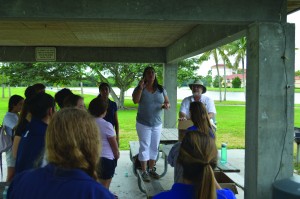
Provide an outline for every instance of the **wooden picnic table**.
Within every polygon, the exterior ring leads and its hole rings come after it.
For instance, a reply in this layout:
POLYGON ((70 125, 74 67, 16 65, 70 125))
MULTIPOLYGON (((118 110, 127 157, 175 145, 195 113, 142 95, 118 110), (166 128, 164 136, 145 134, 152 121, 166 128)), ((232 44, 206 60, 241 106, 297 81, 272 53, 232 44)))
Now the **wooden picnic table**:
POLYGON ((177 142, 178 142, 178 129, 176 128, 162 128, 162 132, 160 142, 160 144, 173 144, 177 142))

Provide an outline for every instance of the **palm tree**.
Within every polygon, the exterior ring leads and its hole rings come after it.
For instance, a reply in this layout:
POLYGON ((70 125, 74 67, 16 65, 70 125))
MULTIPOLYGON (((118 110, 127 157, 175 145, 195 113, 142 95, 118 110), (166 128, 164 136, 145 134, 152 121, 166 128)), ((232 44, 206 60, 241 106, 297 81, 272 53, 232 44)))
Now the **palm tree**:
MULTIPOLYGON (((212 56, 215 62, 216 67, 217 71, 217 75, 219 79, 219 94, 220 92, 219 98, 220 103, 222 100, 222 93, 221 78, 219 70, 219 63, 220 59, 222 59, 224 63, 224 79, 226 82, 226 70, 225 66, 227 65, 231 68, 232 66, 227 54, 225 53, 228 52, 228 48, 229 49, 227 45, 223 45, 225 46, 218 47, 215 49, 208 51, 204 53, 200 56, 198 61, 200 65, 203 61, 206 61, 212 56)), ((226 83, 225 81, 225 86, 224 101, 226 101, 226 83)))
POLYGON ((224 74, 223 78, 224 84, 224 96, 223 100, 226 101, 226 92, 227 86, 226 71, 226 67, 231 68, 233 67, 231 63, 227 54, 228 54, 230 44, 229 44, 222 46, 218 48, 217 49, 223 61, 224 65, 224 74))
POLYGON ((203 61, 207 61, 212 56, 215 62, 217 70, 217 75, 219 79, 219 92, 220 94, 219 99, 220 103, 222 101, 221 84, 221 80, 219 72, 219 56, 217 48, 212 50, 211 50, 204 53, 199 57, 198 62, 200 65, 203 61))
POLYGON ((240 38, 240 39, 233 42, 229 44, 228 49, 229 47, 228 55, 234 55, 235 57, 235 61, 233 66, 237 69, 239 65, 240 62, 242 62, 242 72, 243 80, 244 92, 246 87, 245 82, 245 77, 244 70, 245 66, 246 48, 247 46, 246 37, 244 37, 240 38))

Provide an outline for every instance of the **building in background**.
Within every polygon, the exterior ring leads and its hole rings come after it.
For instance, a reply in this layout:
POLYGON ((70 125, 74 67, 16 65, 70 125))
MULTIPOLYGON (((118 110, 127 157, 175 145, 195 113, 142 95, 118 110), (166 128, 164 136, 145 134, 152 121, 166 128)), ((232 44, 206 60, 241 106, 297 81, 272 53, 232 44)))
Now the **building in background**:
POLYGON ((295 88, 300 88, 300 76, 295 76, 295 88))
POLYGON ((227 87, 233 88, 232 87, 232 80, 237 77, 239 77, 241 81, 241 88, 245 87, 244 86, 243 84, 244 80, 243 82, 243 77, 245 78, 245 85, 246 83, 246 70, 244 74, 245 75, 241 74, 237 74, 227 75, 226 77, 227 87))

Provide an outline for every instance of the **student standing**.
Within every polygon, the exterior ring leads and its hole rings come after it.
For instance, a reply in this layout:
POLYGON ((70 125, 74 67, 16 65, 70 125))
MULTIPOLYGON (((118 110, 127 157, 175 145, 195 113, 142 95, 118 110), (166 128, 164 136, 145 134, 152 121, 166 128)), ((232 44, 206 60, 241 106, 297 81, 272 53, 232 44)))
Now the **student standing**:
MULTIPOLYGON (((4 117, 3 122, 4 127, 5 125, 5 130, 8 135, 10 135, 12 140, 13 140, 14 133, 14 129, 16 126, 18 122, 19 118, 19 113, 22 109, 23 104, 24 102, 24 98, 18 95, 14 95, 10 97, 8 107, 8 111, 4 117)), ((9 182, 11 181, 14 175, 15 171, 15 159, 13 156, 12 148, 11 148, 6 152, 7 172, 7 176, 6 181, 9 182)))
POLYGON ((90 103, 88 109, 91 114, 95 117, 95 120, 99 129, 102 145, 102 151, 100 156, 100 160, 101 164, 99 166, 98 170, 98 174, 100 181, 102 185, 109 189, 111 182, 115 172, 115 169, 117 165, 117 161, 120 155, 116 138, 116 135, 114 130, 112 124, 103 119, 106 114, 108 105, 102 98, 94 98, 90 103))
POLYGON ((109 99, 110 88, 109 84, 105 83, 101 83, 99 86, 99 93, 98 97, 107 102, 108 106, 107 112, 104 118, 104 119, 112 124, 114 128, 115 129, 118 146, 119 146, 120 142, 119 143, 120 138, 119 133, 119 124, 117 110, 118 110, 116 102, 113 101, 109 99))
POLYGON ((54 99, 51 95, 44 93, 39 93, 30 100, 29 105, 29 110, 32 116, 31 120, 28 125, 28 127, 22 135, 18 149, 17 154, 15 170, 17 174, 25 170, 32 169, 36 167, 40 166, 44 152, 45 144, 45 135, 47 127, 55 111, 55 103, 54 99))

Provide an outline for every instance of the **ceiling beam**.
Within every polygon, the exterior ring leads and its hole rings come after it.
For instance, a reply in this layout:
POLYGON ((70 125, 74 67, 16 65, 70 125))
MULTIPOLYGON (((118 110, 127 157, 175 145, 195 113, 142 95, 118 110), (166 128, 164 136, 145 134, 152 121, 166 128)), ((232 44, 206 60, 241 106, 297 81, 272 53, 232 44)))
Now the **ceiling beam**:
POLYGON ((193 29, 193 30, 173 44, 166 48, 166 57, 167 63, 176 62, 180 60, 200 54, 231 42, 240 38, 241 37, 246 35, 246 26, 212 25, 199 25, 193 29))
MULTIPOLYGON (((112 62, 135 63, 165 63, 165 48, 115 48, 93 47, 55 47, 56 51, 56 62, 112 62)), ((18 47, 20 46, 13 47, 5 46, 7 47, 0 46, 0 62, 36 62, 36 47, 18 47)))
POLYGON ((262 0, 232 0, 228 1, 212 0, 203 1, 197 0, 186 0, 182 1, 174 0, 168 0, 164 1, 158 0, 145 1, 137 0, 65 0, 29 0, 25 1, 17 0, 0 0, 0 19, 17 19, 39 20, 90 21, 100 20, 127 21, 179 21, 203 23, 228 23, 243 24, 255 21, 262 21, 277 22, 286 18, 287 1, 262 0))

